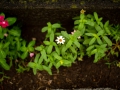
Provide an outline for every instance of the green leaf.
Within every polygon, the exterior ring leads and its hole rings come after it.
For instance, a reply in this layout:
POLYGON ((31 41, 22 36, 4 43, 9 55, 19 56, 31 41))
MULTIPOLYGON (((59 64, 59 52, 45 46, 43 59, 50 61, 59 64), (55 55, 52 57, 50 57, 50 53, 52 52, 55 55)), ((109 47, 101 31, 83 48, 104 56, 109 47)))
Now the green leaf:
POLYGON ((89 44, 89 43, 91 40, 91 38, 87 39, 85 39, 83 43, 84 44, 89 44))
POLYGON ((51 68, 52 68, 53 64, 53 63, 50 62, 48 67, 51 68))
POLYGON ((35 50, 40 51, 42 50, 41 46, 37 46, 36 48, 35 46, 35 50))
POLYGON ((24 52, 20 57, 22 58, 20 59, 24 59, 28 56, 28 52, 24 52))
POLYGON ((31 52, 35 51, 34 50, 34 47, 28 47, 28 51, 31 52))
POLYGON ((35 50, 40 51, 42 51, 44 48, 44 46, 42 45, 38 46, 35 48, 35 50))
POLYGON ((93 33, 85 33, 85 35, 89 36, 93 36, 93 33))
POLYGON ((1 50, 0 51, 0 58, 6 58, 6 55, 5 51, 1 50))
POLYGON ((50 68, 44 65, 43 64, 43 69, 47 71, 51 76, 52 74, 52 72, 50 68))
POLYGON ((79 49, 80 47, 80 43, 76 40, 75 39, 74 43, 79 49))
POLYGON ((62 26, 60 24, 56 23, 52 25, 52 28, 60 28, 62 26))
POLYGON ((54 32, 52 31, 50 35, 50 42, 53 42, 54 40, 54 32))
POLYGON ((57 45, 56 47, 55 45, 55 51, 56 51, 59 56, 60 54, 60 50, 57 45))
POLYGON ((81 35, 81 31, 77 30, 78 31, 74 32, 73 36, 76 38, 77 38, 81 35))
POLYGON ((47 53, 50 54, 52 52, 53 46, 51 45, 49 45, 47 49, 47 53))
POLYGON ((42 56, 40 57, 44 57, 42 58, 46 60, 44 61, 47 61, 47 57, 46 52, 45 50, 42 50, 41 53, 42 56))
POLYGON ((48 27, 43 27, 41 31, 44 32, 48 30, 48 27))
POLYGON ((95 49, 91 51, 91 55, 96 54, 97 53, 97 49, 95 49))
POLYGON ((102 41, 98 36, 97 40, 98 44, 100 44, 101 46, 102 42, 102 41))
POLYGON ((102 37, 109 46, 112 46, 112 41, 106 36, 102 36, 102 37))
POLYGON ((57 70, 61 65, 60 61, 59 63, 58 61, 56 65, 55 66, 57 70))
POLYGON ((80 16, 75 16, 77 17, 71 18, 74 20, 80 19, 80 16))
POLYGON ((92 45, 90 46, 86 49, 86 51, 90 51, 96 46, 92 45))
POLYGON ((80 19, 84 20, 85 15, 84 14, 80 14, 80 19))
POLYGON ((99 23, 100 27, 104 28, 103 27, 103 23, 101 22, 99 23))
POLYGON ((109 21, 106 21, 104 25, 105 28, 108 27, 109 23, 109 21))
POLYGON ((104 34, 104 30, 99 30, 101 31, 98 31, 97 35, 99 36, 104 34))
POLYGON ((17 44, 16 47, 17 45, 17 50, 20 50, 21 44, 20 40, 19 42, 18 40, 16 44, 17 44))
POLYGON ((95 24, 93 21, 89 20, 86 20, 88 21, 84 24, 87 24, 93 27, 95 24))
POLYGON ((69 48, 72 44, 73 43, 72 40, 69 40, 67 44, 66 43, 66 48, 69 48))
POLYGON ((78 27, 78 30, 82 30, 84 27, 84 23, 80 23, 78 27))
POLYGON ((61 34, 68 39, 69 39, 69 34, 65 31, 61 31, 61 34))
POLYGON ((63 56, 68 48, 65 47, 67 46, 63 46, 61 50, 61 53, 63 56))
POLYGON ((95 43, 96 39, 94 36, 89 43, 89 45, 93 45, 91 44, 95 43))
POLYGON ((94 13, 94 16, 96 21, 98 21, 98 15, 95 11, 94 13))
POLYGON ((2 27, 0 25, 0 33, 2 33, 2 27))
POLYGON ((35 57, 34 62, 37 63, 39 59, 40 55, 41 54, 37 54, 35 57))
POLYGON ((27 47, 22 46, 20 49, 21 51, 26 52, 27 51, 27 47))
POLYGON ((6 70, 10 70, 10 66, 7 64, 5 59, 1 58, 0 59, 0 64, 2 67, 3 68, 6 70))
POLYGON ((71 65, 71 61, 65 60, 62 61, 64 62, 63 65, 71 65))
POLYGON ((95 54, 95 58, 93 62, 93 63, 97 63, 99 60, 98 56, 99 58, 99 54, 97 53, 95 54))
POLYGON ((34 40, 33 40, 29 42, 28 47, 33 47, 34 46, 36 41, 34 40))
POLYGON ((10 44, 10 42, 6 42, 3 47, 4 48, 8 48, 10 44))
POLYGON ((5 19, 8 21, 9 25, 12 25, 16 22, 17 18, 13 17, 9 17, 5 19))
POLYGON ((105 29, 105 30, 108 35, 112 34, 111 33, 109 29, 108 28, 107 26, 105 29))
POLYGON ((63 58, 60 56, 55 52, 53 52, 52 55, 53 55, 55 59, 60 60, 63 58))
POLYGON ((76 51, 75 48, 71 46, 70 49, 72 53, 77 53, 77 49, 76 51))
POLYGON ((99 25, 95 24, 95 28, 98 32, 102 30, 103 30, 99 25))
POLYGON ((50 42, 48 41, 44 41, 42 42, 46 45, 50 45, 50 42))
POLYGON ((42 64, 43 60, 43 59, 42 55, 39 59, 38 63, 39 65, 42 64))
POLYGON ((74 22, 74 26, 75 25, 80 23, 79 20, 75 20, 74 22))
POLYGON ((4 13, 0 13, 0 15, 5 17, 5 14, 4 13))
POLYGON ((106 33, 110 35, 111 33, 108 27, 109 23, 109 21, 106 21, 104 25, 104 26, 106 33))
POLYGON ((14 36, 18 36, 18 37, 22 34, 17 30, 11 29, 13 30, 8 31, 10 32, 8 33, 14 36))
POLYGON ((37 69, 35 68, 33 68, 33 74, 36 75, 37 73, 37 69))

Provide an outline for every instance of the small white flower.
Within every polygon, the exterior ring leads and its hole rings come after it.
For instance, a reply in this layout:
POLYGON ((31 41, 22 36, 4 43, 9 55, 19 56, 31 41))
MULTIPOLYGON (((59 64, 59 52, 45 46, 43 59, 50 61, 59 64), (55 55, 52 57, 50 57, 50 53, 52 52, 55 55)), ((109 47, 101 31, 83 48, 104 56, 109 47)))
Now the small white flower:
POLYGON ((56 40, 54 40, 58 43, 56 44, 64 44, 65 40, 66 39, 62 37, 64 36, 59 36, 59 38, 58 36, 56 40))

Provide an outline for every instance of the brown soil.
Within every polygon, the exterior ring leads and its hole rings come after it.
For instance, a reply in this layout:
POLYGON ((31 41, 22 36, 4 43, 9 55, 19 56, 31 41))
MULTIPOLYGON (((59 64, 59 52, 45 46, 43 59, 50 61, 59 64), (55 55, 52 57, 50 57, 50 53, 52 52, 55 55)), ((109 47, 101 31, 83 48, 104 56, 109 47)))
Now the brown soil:
POLYGON ((38 75, 33 75, 32 70, 31 70, 28 72, 20 73, 22 74, 16 73, 16 72, 14 68, 13 68, 9 71, 6 72, 6 75, 10 77, 10 79, 5 79, 0 86, 0 90, 43 90, 48 89, 46 90, 53 89, 70 89, 87 88, 107 88, 120 89, 120 70, 118 67, 114 66, 111 66, 109 69, 107 65, 103 64, 103 62, 100 62, 96 64, 93 63, 91 58, 84 58, 84 61, 76 61, 72 66, 72 67, 65 68, 67 67, 61 67, 58 74, 57 72, 58 71, 53 68, 53 74, 52 76, 48 75, 48 73, 44 71, 40 71, 36 74, 38 75))

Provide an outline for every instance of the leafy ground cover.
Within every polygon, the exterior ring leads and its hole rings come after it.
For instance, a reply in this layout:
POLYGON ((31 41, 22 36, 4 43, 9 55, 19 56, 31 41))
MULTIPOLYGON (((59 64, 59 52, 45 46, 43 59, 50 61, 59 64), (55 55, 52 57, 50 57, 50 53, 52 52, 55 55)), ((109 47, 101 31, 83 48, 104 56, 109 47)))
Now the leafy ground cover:
MULTIPOLYGON (((1 42, 0 62, 1 68, 1 90, 12 90, 16 89, 20 90, 25 89, 29 90, 33 90, 61 88, 65 88, 69 89, 74 88, 87 88, 108 87, 118 89, 119 88, 119 55, 120 47, 119 42, 120 40, 119 35, 120 25, 112 25, 108 23, 110 21, 102 22, 102 17, 99 18, 96 12, 92 14, 85 15, 85 10, 80 10, 80 16, 73 18, 74 22, 74 29, 71 33, 67 33, 67 31, 58 23, 52 24, 48 21, 47 26, 43 27, 41 31, 46 32, 45 39, 37 42, 35 47, 36 38, 32 38, 32 41, 28 42, 21 38, 21 33, 19 27, 7 28, 6 27, 15 23, 16 18, 8 18, 4 20, 5 15, 2 12, 1 17, 1 24, 0 22, 1 28, 0 36, 1 42), (10 71, 3 71, 8 70, 10 71), (31 69, 29 69, 32 68, 32 72, 31 69), (4 22, 7 21, 9 22, 4 22)), ((39 33, 39 38, 43 36, 43 33, 39 33)), ((25 37, 27 37, 28 32, 27 32, 25 37)), ((37 35, 38 33, 34 33, 37 35)))

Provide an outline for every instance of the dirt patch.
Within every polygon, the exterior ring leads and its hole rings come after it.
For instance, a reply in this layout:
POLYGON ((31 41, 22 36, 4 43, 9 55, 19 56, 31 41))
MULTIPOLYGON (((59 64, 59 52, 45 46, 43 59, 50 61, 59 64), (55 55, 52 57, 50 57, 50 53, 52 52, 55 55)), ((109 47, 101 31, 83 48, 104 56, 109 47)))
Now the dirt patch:
POLYGON ((63 67, 61 67, 58 74, 57 70, 54 67, 53 70, 53 74, 52 76, 48 75, 48 73, 44 71, 40 71, 36 74, 38 75, 33 75, 32 71, 26 72, 20 74, 16 73, 16 72, 13 67, 10 71, 5 72, 7 73, 5 74, 11 78, 9 79, 5 79, 0 86, 0 90, 34 90, 57 89, 70 89, 87 88, 107 88, 107 87, 116 89, 120 89, 120 69, 115 66, 111 66, 109 69, 107 65, 103 64, 103 62, 98 62, 100 63, 95 64, 92 62, 92 58, 84 58, 84 61, 80 62, 81 61, 75 61, 77 62, 73 64, 72 67, 67 67, 69 68, 63 67))

